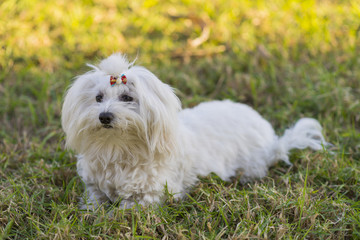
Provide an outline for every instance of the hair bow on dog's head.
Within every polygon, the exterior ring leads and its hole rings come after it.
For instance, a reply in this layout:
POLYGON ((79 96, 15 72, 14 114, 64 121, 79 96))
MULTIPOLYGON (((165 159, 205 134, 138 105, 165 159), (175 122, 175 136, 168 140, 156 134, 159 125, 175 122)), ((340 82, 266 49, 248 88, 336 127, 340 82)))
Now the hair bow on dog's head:
POLYGON ((111 86, 114 86, 116 84, 121 84, 121 83, 125 84, 127 83, 127 79, 125 75, 126 74, 122 74, 119 78, 119 76, 110 76, 110 82, 111 86))

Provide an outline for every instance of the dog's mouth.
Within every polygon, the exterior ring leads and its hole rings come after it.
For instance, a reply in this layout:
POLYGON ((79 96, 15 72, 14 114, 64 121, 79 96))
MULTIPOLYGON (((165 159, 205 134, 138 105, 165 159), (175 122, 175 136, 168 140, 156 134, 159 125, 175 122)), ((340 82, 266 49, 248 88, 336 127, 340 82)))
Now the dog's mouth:
POLYGON ((109 124, 103 124, 102 127, 108 129, 113 128, 113 126, 109 124))

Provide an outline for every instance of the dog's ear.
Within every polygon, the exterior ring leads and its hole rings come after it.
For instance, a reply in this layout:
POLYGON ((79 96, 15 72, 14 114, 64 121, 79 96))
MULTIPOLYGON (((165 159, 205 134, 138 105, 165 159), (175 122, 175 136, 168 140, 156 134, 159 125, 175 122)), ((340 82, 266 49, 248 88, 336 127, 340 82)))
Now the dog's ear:
POLYGON ((141 67, 134 67, 130 70, 134 70, 136 80, 134 82, 135 87, 139 97, 140 113, 146 127, 147 140, 151 151, 154 152, 166 152, 170 153, 174 151, 175 148, 178 128, 178 113, 181 109, 181 105, 180 101, 170 86, 160 81, 156 76, 146 69, 141 67))
POLYGON ((78 116, 79 112, 79 106, 73 102, 76 102, 78 97, 78 93, 81 88, 81 79, 79 80, 80 76, 67 90, 64 96, 64 100, 62 108, 62 112, 61 117, 62 127, 66 135, 65 144, 66 148, 76 149, 76 142, 77 144, 76 138, 78 126, 78 119, 74 116, 78 116))
POLYGON ((84 110, 88 105, 89 98, 94 95, 91 90, 96 83, 90 79, 93 79, 89 77, 92 72, 90 72, 76 78, 72 85, 68 89, 65 94, 62 109, 62 115, 61 117, 62 127, 66 135, 66 147, 75 150, 79 152, 80 150, 81 141, 77 140, 79 139, 80 132, 85 126, 86 120, 89 113, 84 111, 84 110))

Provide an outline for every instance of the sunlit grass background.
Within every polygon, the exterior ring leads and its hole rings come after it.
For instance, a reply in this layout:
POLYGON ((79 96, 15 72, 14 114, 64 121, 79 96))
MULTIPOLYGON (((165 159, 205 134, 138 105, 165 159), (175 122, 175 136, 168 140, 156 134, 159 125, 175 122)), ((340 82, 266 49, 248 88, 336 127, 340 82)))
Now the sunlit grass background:
POLYGON ((252 0, 202 1, 198 0, 142 1, 89 0, 77 1, 50 1, 2 0, 0 5, 0 233, 2 238, 63 239, 110 239, 114 238, 195 239, 239 239, 250 238, 273 239, 343 239, 360 238, 360 169, 360 2, 355 0, 306 0, 302 1, 288 0, 252 0), (280 164, 270 170, 269 176, 261 181, 242 186, 235 181, 227 184, 214 175, 203 179, 183 202, 173 202, 170 195, 164 206, 124 211, 115 209, 113 217, 106 214, 107 208, 85 214, 77 209, 78 198, 84 188, 76 174, 75 155, 63 149, 63 135, 60 124, 62 98, 65 90, 75 76, 87 71, 86 62, 95 64, 108 55, 118 51, 126 53, 131 60, 137 58, 137 63, 150 69, 161 79, 175 87, 184 107, 192 107, 203 101, 227 98, 249 104, 255 108, 271 122, 279 134, 299 118, 304 116, 317 118, 323 124, 325 137, 335 145, 332 154, 307 151, 295 151, 291 153, 292 169, 280 164))

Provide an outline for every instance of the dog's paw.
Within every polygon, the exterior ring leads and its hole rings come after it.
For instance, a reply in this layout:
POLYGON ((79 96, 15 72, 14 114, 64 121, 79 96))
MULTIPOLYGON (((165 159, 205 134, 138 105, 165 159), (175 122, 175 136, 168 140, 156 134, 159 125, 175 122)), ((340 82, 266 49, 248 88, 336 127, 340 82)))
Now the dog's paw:
POLYGON ((138 203, 132 200, 122 200, 119 204, 119 208, 122 209, 130 209, 134 207, 134 206, 138 203))

